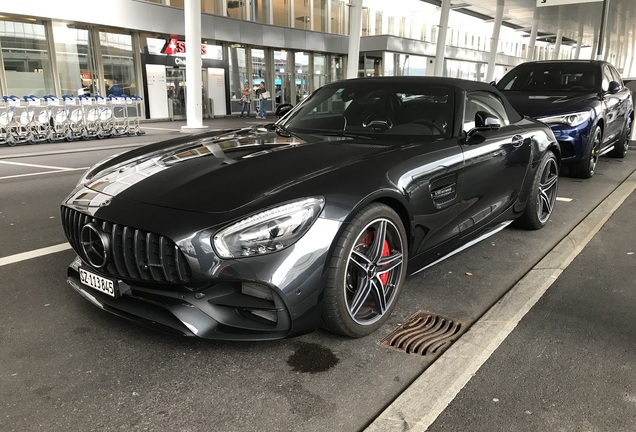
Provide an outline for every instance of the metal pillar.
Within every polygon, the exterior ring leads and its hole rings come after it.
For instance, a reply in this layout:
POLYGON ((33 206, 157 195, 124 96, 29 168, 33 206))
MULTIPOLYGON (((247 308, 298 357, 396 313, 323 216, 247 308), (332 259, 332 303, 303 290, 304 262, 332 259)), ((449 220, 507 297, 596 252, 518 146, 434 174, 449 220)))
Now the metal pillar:
POLYGON ((526 58, 528 62, 534 60, 534 55, 536 44, 536 40, 538 32, 539 22, 539 11, 537 7, 535 7, 532 25, 531 33, 529 42, 527 55, 526 58))
POLYGON ((359 55, 362 21, 362 0, 350 0, 349 7, 350 5, 350 28, 348 50, 348 57, 346 78, 354 78, 358 76, 359 55))
POLYGON ((556 36, 556 37, 554 49, 552 55, 552 59, 556 61, 559 57, 562 40, 563 34, 563 30, 560 25, 556 36))
POLYGON ((580 53, 582 45, 583 38, 584 32, 584 27, 583 22, 580 22, 579 25, 578 38, 575 53, 574 58, 578 60, 580 57, 580 53))
POLYGON ((493 24, 493 31, 491 41, 490 53, 489 57, 487 74, 486 78, 486 82, 492 81, 494 77, 494 72, 496 60, 497 50, 498 45, 501 26, 503 20, 504 0, 497 0, 497 7, 496 11, 495 20, 493 24))
POLYGON ((600 27, 598 38, 596 57, 597 60, 603 60, 604 37, 605 28, 606 24, 609 5, 610 0, 603 0, 603 6, 600 27))
POLYGON ((446 40, 450 10, 451 0, 442 0, 440 15, 440 21, 437 34, 435 63, 434 72, 434 76, 443 76, 445 54, 446 40))
POLYGON ((186 125, 181 128, 181 131, 189 133, 200 132, 208 128, 203 126, 202 119, 202 85, 201 36, 201 0, 189 0, 184 3, 184 10, 186 46, 186 107, 187 121, 186 125))

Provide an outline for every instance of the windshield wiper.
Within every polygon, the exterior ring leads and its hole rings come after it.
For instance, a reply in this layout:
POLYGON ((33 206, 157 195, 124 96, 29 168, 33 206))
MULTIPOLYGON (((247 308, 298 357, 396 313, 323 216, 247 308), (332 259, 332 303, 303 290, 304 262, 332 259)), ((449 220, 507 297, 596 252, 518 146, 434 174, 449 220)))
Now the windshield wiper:
POLYGON ((329 136, 334 136, 348 138, 373 139, 372 138, 371 136, 365 135, 356 134, 344 131, 340 131, 342 132, 321 132, 322 135, 329 136))
POLYGON ((296 134, 292 133, 290 130, 283 126, 278 124, 274 124, 273 126, 275 130, 275 131, 279 136, 288 137, 295 137, 299 138, 300 137, 296 134))

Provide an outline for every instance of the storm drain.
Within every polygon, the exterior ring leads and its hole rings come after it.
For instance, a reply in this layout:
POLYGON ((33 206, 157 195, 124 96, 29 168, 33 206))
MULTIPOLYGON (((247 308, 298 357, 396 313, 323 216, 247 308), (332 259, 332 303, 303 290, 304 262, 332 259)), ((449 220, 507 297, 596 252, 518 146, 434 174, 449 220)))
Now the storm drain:
POLYGON ((423 355, 435 354, 449 347, 463 333, 467 326, 464 322, 454 320, 424 311, 420 311, 415 314, 405 323, 399 327, 380 342, 380 345, 389 347, 405 353, 423 355))

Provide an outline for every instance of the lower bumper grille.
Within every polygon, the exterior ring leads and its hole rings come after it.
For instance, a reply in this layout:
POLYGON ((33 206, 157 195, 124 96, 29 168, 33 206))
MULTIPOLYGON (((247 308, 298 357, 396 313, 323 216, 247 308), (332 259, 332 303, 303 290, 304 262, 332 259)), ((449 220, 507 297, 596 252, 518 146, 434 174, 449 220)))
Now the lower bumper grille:
POLYGON ((191 277, 191 271, 183 254, 174 242, 164 236, 123 225, 101 220, 63 206, 61 210, 63 225, 66 236, 74 250, 87 262, 91 262, 82 244, 82 229, 89 223, 107 237, 108 241, 104 249, 106 263, 100 270, 115 277, 127 280, 179 284, 188 282, 191 277))

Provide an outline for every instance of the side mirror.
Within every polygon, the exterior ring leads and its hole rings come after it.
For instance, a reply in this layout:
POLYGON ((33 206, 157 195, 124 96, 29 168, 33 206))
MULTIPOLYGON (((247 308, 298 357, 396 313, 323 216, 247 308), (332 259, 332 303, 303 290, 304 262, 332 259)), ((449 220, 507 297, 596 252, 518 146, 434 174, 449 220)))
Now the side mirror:
POLYGON ((282 104, 277 107, 275 111, 275 115, 280 118, 284 116, 293 109, 293 105, 289 104, 282 104))
POLYGON ((622 87, 621 86, 618 82, 614 81, 611 81, 609 84, 608 91, 610 94, 614 94, 618 92, 622 87))
POLYGON ((475 129, 497 130, 501 127, 501 123, 499 119, 490 113, 485 111, 478 111, 475 115, 475 129))

